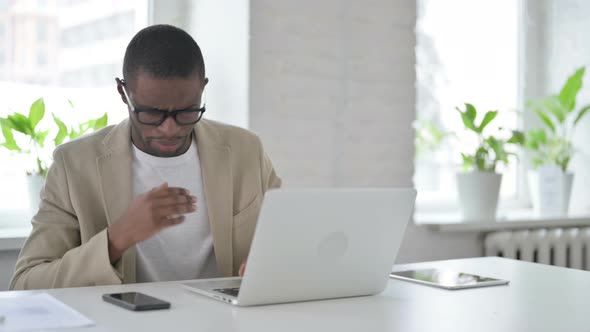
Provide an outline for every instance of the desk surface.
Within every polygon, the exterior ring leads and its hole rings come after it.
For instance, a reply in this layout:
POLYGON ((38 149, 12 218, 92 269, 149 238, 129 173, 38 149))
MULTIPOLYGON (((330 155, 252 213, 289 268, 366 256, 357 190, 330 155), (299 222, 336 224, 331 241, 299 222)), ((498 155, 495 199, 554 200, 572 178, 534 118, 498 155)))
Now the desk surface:
MULTIPOLYGON (((257 331, 444 331, 590 331, 590 316, 587 311, 590 300, 590 272, 560 268, 499 258, 475 258, 395 266, 395 270, 410 268, 443 267, 494 277, 509 279, 511 285, 467 290, 451 291, 391 279, 388 287, 383 293, 377 296, 243 308, 239 308, 185 291, 175 282, 48 290, 50 294, 79 311, 97 323, 95 327, 66 331, 257 331), (171 302, 173 307, 169 310, 145 312, 132 312, 104 302, 101 297, 105 292, 140 291, 171 302)), ((0 293, 0 298, 29 293, 34 291, 0 293)))

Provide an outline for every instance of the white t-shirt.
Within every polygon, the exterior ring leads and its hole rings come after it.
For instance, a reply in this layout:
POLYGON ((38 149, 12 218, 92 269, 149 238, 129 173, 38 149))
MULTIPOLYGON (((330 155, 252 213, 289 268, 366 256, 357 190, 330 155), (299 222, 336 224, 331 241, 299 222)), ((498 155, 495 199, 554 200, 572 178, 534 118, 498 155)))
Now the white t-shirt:
POLYGON ((133 192, 134 198, 159 186, 166 181, 170 187, 182 187, 188 189, 192 195, 197 196, 197 211, 187 215, 183 223, 164 229, 152 237, 136 244, 137 258, 137 282, 149 282, 218 277, 218 271, 213 246, 213 241, 210 226, 208 221, 207 206, 203 189, 200 164, 196 143, 193 141, 189 149, 182 155, 168 158, 158 157, 147 154, 133 146, 133 192))

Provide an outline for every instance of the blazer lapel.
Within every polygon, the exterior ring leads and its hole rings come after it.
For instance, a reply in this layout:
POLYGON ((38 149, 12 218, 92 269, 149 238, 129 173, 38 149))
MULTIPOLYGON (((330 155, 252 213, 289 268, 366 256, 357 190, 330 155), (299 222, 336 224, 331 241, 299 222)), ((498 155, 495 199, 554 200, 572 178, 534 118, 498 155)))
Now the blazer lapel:
MULTIPOLYGON (((116 221, 127 209, 130 205, 132 198, 132 155, 131 148, 130 127, 127 119, 118 125, 104 138, 103 143, 106 148, 106 153, 97 158, 97 163, 99 174, 103 200, 108 224, 110 225, 116 221)), ((124 254, 115 267, 122 273, 124 283, 134 283, 136 279, 135 264, 135 248, 131 247, 124 254)))
POLYGON ((230 147, 219 142, 219 134, 215 128, 209 125, 207 120, 203 120, 195 126, 196 139, 201 168, 204 191, 208 212, 208 216, 213 238, 215 254, 219 271, 222 276, 232 276, 233 256, 232 250, 233 212, 232 208, 233 202, 233 188, 230 164, 230 147))

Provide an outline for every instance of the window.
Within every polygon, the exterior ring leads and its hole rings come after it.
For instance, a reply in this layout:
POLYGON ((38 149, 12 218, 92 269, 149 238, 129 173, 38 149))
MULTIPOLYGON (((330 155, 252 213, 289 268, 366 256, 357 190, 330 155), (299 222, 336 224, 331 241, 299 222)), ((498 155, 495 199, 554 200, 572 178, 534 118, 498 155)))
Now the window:
MULTIPOLYGON (((516 129, 520 119, 516 111, 519 107, 519 59, 520 1, 508 0, 484 1, 460 0, 439 1, 433 0, 418 0, 416 67, 417 118, 421 121, 430 121, 462 138, 463 124, 455 108, 466 102, 474 104, 480 112, 490 110, 500 110, 497 121, 505 128, 516 129)), ((460 146, 455 139, 450 139, 432 153, 417 154, 415 163, 416 169, 414 181, 419 193, 418 208, 441 206, 451 207, 457 200, 455 176, 461 161, 460 152, 466 143, 471 144, 476 143, 463 140, 460 146)), ((504 174, 500 198, 505 200, 516 199, 518 194, 517 163, 512 161, 506 169, 498 170, 504 174)))
POLYGON ((39 43, 41 43, 46 42, 48 37, 48 33, 47 33, 50 28, 50 24, 49 23, 45 21, 39 20, 39 22, 37 22, 37 39, 39 43))
MULTIPOLYGON (((70 123, 82 122, 99 116, 108 111, 109 123, 113 124, 124 118, 127 114, 116 91, 113 78, 120 76, 124 51, 131 37, 148 23, 148 0, 105 1, 101 0, 69 1, 57 0, 27 2, 13 1, 0 1, 0 17, 2 21, 0 32, 6 41, 1 47, 0 58, 10 70, 0 71, 0 84, 3 106, 0 110, 1 117, 14 112, 28 114, 30 105, 38 98, 43 97, 46 105, 45 117, 39 124, 40 128, 53 130, 46 142, 51 142, 57 131, 51 113, 70 123), (73 111, 68 101, 74 105, 73 111)), ((26 157, 14 154, 0 148, 0 197, 0 215, 4 216, 28 208, 30 201, 26 187, 25 165, 30 164, 26 157)), ((50 154, 53 147, 50 143, 45 153, 50 154)), ((27 141, 21 137, 22 146, 27 146, 27 141)), ((0 134, 0 143, 4 142, 4 137, 0 134)), ((5 219, 0 217, 0 224, 5 219)))
POLYGON ((37 65, 40 67, 44 66, 48 64, 47 53, 45 50, 38 50, 37 53, 37 65))
POLYGON ((117 38, 119 36, 132 34, 135 30, 135 16, 136 12, 133 10, 126 11, 104 17, 64 29, 61 33, 62 43, 62 47, 67 48, 74 48, 90 44, 94 44, 101 41, 117 38))

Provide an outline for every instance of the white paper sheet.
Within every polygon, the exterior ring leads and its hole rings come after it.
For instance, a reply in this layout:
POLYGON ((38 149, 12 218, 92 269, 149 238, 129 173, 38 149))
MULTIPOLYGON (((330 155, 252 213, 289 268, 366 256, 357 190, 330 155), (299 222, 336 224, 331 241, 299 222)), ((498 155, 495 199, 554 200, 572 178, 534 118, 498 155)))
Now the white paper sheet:
POLYGON ((11 298, 0 298, 0 315, 4 317, 4 322, 0 324, 0 331, 32 331, 42 329, 59 329, 90 326, 95 325, 92 321, 73 309, 46 293, 38 293, 40 294, 18 296, 11 298))

